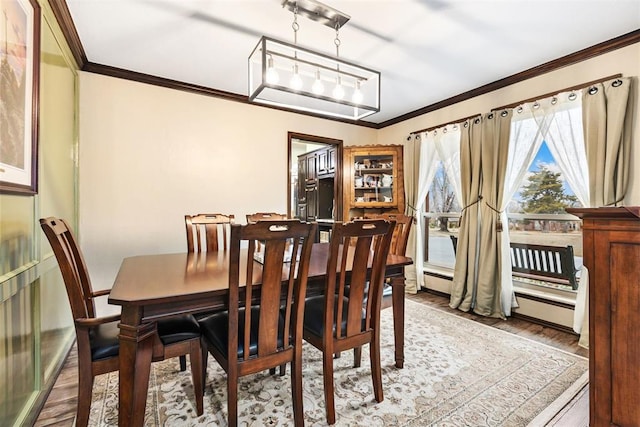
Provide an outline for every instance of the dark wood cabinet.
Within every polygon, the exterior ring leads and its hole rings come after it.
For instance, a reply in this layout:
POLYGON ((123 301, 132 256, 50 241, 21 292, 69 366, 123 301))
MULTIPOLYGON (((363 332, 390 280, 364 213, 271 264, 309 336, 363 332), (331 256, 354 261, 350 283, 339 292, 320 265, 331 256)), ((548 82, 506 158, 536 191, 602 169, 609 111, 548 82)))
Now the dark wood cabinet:
POLYGON ((301 219, 308 221, 314 221, 323 220, 331 225, 340 206, 336 207, 336 182, 337 146, 328 146, 298 156, 297 198, 296 215, 301 219))
POLYGON ((317 153, 317 173, 318 177, 322 177, 327 175, 331 175, 335 174, 336 162, 336 147, 330 147, 322 150, 317 153))
POLYGON ((590 427, 610 426, 635 427, 640 426, 640 207, 587 208, 566 210, 583 219, 583 240, 584 264, 589 270, 589 383, 590 427))
MULTIPOLYGON (((306 178, 307 174, 306 172, 307 162, 306 158, 303 157, 298 159, 298 167, 297 190, 297 204, 302 205, 306 204, 306 178)), ((298 214, 299 218, 304 218, 298 214)), ((299 212, 299 208, 295 211, 299 212)))
POLYGON ((318 217, 318 189, 317 184, 311 186, 307 187, 306 191, 307 195, 306 198, 307 202, 306 207, 306 221, 316 221, 318 217))
POLYGON ((306 168, 305 181, 307 186, 315 184, 315 182, 317 179, 317 153, 310 153, 305 155, 306 161, 306 168))

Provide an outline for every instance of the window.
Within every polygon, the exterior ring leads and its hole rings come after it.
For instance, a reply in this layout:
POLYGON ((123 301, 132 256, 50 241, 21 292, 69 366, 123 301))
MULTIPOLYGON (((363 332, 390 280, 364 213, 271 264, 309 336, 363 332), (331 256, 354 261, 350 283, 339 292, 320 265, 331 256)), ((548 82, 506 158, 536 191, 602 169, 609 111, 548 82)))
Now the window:
POLYGON ((457 236, 458 232, 460 213, 460 207, 454 189, 454 184, 447 173, 442 161, 438 161, 435 174, 427 198, 427 207, 424 222, 429 225, 425 229, 426 238, 425 251, 425 261, 437 266, 453 268, 455 263, 455 255, 450 235, 457 236))
MULTIPOLYGON (((573 246, 574 263, 578 272, 582 265, 582 235, 579 220, 563 211, 567 207, 581 206, 578 200, 548 147, 547 142, 543 141, 533 161, 519 187, 507 208, 507 215, 509 219, 509 234, 511 243, 520 243, 560 247, 573 246)), ((546 280, 539 280, 528 277, 523 277, 514 272, 514 279, 529 284, 572 290, 571 286, 546 280)))

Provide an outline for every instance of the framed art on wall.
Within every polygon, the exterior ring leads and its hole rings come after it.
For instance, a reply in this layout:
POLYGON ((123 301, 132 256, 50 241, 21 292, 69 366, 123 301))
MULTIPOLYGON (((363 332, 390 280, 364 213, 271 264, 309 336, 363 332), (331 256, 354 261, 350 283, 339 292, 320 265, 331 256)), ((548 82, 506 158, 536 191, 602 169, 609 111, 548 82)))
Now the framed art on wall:
POLYGON ((38 116, 40 47, 40 7, 36 0, 1 0, 0 5, 0 91, 2 95, 0 99, 0 193, 32 195, 37 193, 38 116))

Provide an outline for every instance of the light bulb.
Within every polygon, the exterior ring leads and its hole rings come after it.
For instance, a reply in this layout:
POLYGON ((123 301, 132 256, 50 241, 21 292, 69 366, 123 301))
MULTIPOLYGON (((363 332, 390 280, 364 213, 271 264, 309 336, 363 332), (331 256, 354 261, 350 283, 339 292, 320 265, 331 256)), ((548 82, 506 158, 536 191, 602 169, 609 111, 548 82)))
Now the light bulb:
POLYGON ((312 92, 315 94, 319 95, 323 93, 324 91, 324 86, 321 80, 320 70, 317 70, 316 75, 316 79, 313 84, 312 87, 312 92))
POLYGON ((266 79, 267 83, 272 84, 277 84, 279 80, 279 75, 273 64, 273 58, 269 56, 268 63, 268 67, 266 73, 266 79))
POLYGON ((352 96, 352 101, 357 104, 361 104, 363 100, 363 94, 360 88, 360 82, 358 79, 356 82, 356 86, 352 96))
POLYGON ((339 100, 343 98, 345 93, 343 88, 341 84, 341 79, 339 75, 336 80, 336 85, 334 89, 333 90, 332 94, 334 98, 339 100))
POLYGON ((294 90, 299 90, 303 87, 303 82, 301 78, 298 73, 298 65, 294 63, 293 68, 293 75, 290 81, 290 87, 294 90))

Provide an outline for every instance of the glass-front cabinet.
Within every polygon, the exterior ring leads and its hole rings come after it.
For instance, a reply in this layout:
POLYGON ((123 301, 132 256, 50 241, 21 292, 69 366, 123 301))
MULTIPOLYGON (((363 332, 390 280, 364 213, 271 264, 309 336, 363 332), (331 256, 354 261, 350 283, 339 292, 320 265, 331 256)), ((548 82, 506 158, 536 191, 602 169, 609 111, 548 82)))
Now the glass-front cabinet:
POLYGON ((344 218, 362 217, 365 213, 404 212, 403 161, 401 145, 369 145, 345 147, 345 182, 344 218))

